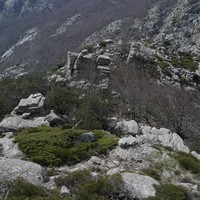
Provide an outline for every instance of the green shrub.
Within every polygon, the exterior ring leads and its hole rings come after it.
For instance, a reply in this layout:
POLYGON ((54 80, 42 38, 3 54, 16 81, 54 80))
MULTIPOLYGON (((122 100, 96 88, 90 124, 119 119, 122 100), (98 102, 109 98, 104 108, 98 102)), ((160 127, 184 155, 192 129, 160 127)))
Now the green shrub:
POLYGON ((130 200, 133 198, 130 198, 128 194, 125 190, 124 188, 124 184, 120 175, 114 175, 110 176, 100 175, 100 173, 97 177, 93 177, 89 171, 85 170, 86 171, 79 171, 71 173, 69 173, 64 177, 60 177, 56 179, 55 180, 55 181, 58 186, 67 185, 72 193, 74 197, 74 200, 101 200, 120 199, 125 199, 130 200))
POLYGON ((64 164, 75 164, 84 160, 89 159, 92 155, 105 154, 117 145, 117 139, 113 136, 104 131, 93 131, 95 139, 95 141, 91 142, 80 142, 80 134, 87 132, 83 130, 69 129, 64 129, 45 127, 40 127, 36 128, 25 129, 18 131, 15 137, 16 142, 19 144, 19 148, 25 153, 27 159, 29 159, 34 162, 35 162, 44 166, 58 166, 64 164))
POLYGON ((179 57, 181 58, 175 57, 177 56, 172 56, 171 63, 172 61, 172 65, 174 65, 176 67, 183 68, 187 69, 191 71, 194 71, 198 69, 198 62, 195 62, 193 59, 192 55, 190 54, 186 54, 182 56, 179 57))
POLYGON ((183 187, 171 184, 161 184, 163 185, 155 186, 156 190, 156 197, 151 197, 145 199, 147 200, 191 200, 190 196, 189 195, 185 189, 183 187))
POLYGON ((55 86, 57 87, 53 87, 47 92, 45 101, 45 105, 44 105, 47 112, 49 112, 53 109, 56 113, 61 114, 68 114, 74 110, 78 105, 79 103, 78 93, 76 90, 67 88, 65 87, 61 87, 55 86))
POLYGON ((101 48, 105 48, 107 44, 106 41, 101 41, 100 40, 99 45, 101 48))
POLYGON ((148 167, 150 168, 145 169, 142 171, 144 174, 149 176, 155 179, 156 180, 160 181, 161 179, 160 175, 159 174, 158 170, 154 169, 153 167, 148 167))
POLYGON ((32 74, 23 76, 16 79, 7 78, 3 79, 0 83, 0 121, 7 114, 9 114, 17 105, 22 98, 27 98, 30 94, 30 92, 34 94, 35 93, 42 93, 44 96, 49 88, 48 87, 44 78, 44 74, 43 73, 37 74, 38 73, 34 73, 32 74))
POLYGON ((199 139, 195 139, 197 140, 187 140, 185 141, 187 145, 191 151, 197 151, 195 152, 200 153, 200 143, 199 139))
POLYGON ((163 74, 167 76, 172 77, 172 74, 169 68, 168 69, 169 65, 169 64, 163 61, 161 61, 160 60, 159 65, 163 74))
POLYGON ((180 166, 186 170, 191 172, 192 173, 196 174, 200 174, 200 161, 195 157, 191 154, 190 154, 183 152, 178 152, 172 155, 179 161, 180 166))
POLYGON ((41 186, 37 186, 27 182, 23 179, 21 178, 17 178, 11 185, 11 189, 10 191, 7 199, 10 200, 21 200, 25 199, 30 200, 61 200, 61 197, 59 196, 59 192, 53 190, 49 191, 41 186))
POLYGON ((189 84, 188 80, 184 77, 182 76, 178 79, 180 79, 180 83, 182 86, 187 85, 189 84))
POLYGON ((109 103, 106 102, 101 96, 97 94, 92 94, 94 95, 89 95, 83 99, 81 104, 79 108, 76 113, 77 119, 81 121, 80 125, 79 123, 79 128, 83 129, 87 129, 91 130, 96 129, 106 129, 107 127, 107 119, 110 107, 109 103))

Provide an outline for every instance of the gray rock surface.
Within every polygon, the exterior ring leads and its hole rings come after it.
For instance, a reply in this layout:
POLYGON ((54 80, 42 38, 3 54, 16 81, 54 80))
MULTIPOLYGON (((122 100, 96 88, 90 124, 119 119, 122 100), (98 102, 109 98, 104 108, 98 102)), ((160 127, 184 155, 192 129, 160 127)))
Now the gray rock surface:
POLYGON ((40 117, 33 120, 29 120, 23 119, 17 116, 13 116, 15 117, 11 117, 5 118, 2 122, 1 120, 0 127, 0 132, 4 132, 15 131, 21 128, 37 127, 40 126, 44 125, 49 126, 48 120, 47 122, 44 117, 40 117))
POLYGON ((136 198, 141 199, 146 198, 151 196, 155 196, 156 191, 153 185, 159 185, 159 183, 157 181, 150 177, 136 174, 132 173, 123 173, 122 175, 124 183, 125 183, 125 187, 131 194, 133 198, 136 198))
POLYGON ((64 124, 66 122, 64 120, 60 118, 57 114, 56 115, 52 109, 50 113, 50 114, 45 117, 45 120, 48 121, 51 126, 59 126, 64 124))
POLYGON ((11 159, 3 158, 1 159, 0 160, 0 180, 11 181, 12 181, 18 177, 22 177, 23 178, 27 181, 34 184, 41 184, 45 181, 44 170, 40 165, 31 162, 15 159, 11 159))
POLYGON ((135 120, 126 121, 125 120, 118 122, 116 125, 116 129, 119 129, 120 132, 124 134, 130 134, 135 135, 139 133, 139 127, 137 123, 138 122, 133 121, 135 120))
POLYGON ((3 152, 2 152, 4 157, 9 158, 21 158, 23 157, 23 153, 18 149, 18 144, 14 143, 14 138, 12 138, 12 132, 10 132, 3 134, 6 135, 2 138, 0 138, 0 145, 2 145, 2 148, 3 152))
POLYGON ((81 142, 91 142, 95 141, 94 133, 92 132, 87 132, 89 133, 85 133, 81 134, 80 138, 81 142))
POLYGON ((136 138, 132 136, 131 136, 124 138, 120 139, 118 143, 120 147, 125 148, 131 147, 137 145, 137 141, 138 142, 136 138))
POLYGON ((70 196, 71 194, 70 190, 65 186, 62 186, 60 192, 61 196, 70 196))
POLYGON ((38 93, 36 94, 32 94, 26 99, 21 99, 18 105, 13 111, 12 113, 16 114, 17 115, 22 115, 24 113, 38 114, 42 114, 43 112, 43 107, 45 98, 42 94, 38 93))
POLYGON ((97 59, 97 64, 101 66, 105 66, 110 64, 111 62, 111 58, 105 55, 100 55, 97 59))

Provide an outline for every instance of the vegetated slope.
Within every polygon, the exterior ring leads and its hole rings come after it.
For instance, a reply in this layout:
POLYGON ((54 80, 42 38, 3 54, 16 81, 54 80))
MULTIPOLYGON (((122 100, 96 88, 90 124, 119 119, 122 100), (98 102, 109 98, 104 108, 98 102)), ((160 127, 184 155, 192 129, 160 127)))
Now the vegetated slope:
POLYGON ((18 64, 25 64, 30 70, 37 70, 46 69, 64 58, 68 50, 72 50, 77 49, 85 38, 95 32, 105 27, 112 22, 121 19, 128 17, 143 17, 147 10, 154 0, 143 1, 133 0, 135 1, 129 0, 121 1, 117 0, 113 1, 109 0, 98 0, 94 1, 90 0, 76 0, 72 1, 68 0, 50 1, 30 1, 10 1, 0 2, 0 36, 0 68, 6 68, 18 64))

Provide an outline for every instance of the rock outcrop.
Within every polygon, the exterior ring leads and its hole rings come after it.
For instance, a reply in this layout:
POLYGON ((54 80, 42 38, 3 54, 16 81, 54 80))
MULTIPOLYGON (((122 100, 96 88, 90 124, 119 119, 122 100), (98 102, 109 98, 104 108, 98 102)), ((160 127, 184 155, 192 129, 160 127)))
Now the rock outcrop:
POLYGON ((21 177, 25 179, 27 181, 34 184, 42 184, 45 180, 45 178, 44 169, 39 165, 31 162, 14 159, 0 158, 0 180, 8 181, 12 181, 16 179, 17 177, 21 177))
POLYGON ((38 93, 36 94, 32 94, 26 99, 21 99, 18 105, 12 112, 13 115, 24 115, 22 114, 27 113, 27 116, 40 115, 40 116, 42 115, 44 111, 43 107, 45 98, 42 94, 38 93))
POLYGON ((151 196, 155 196, 156 191, 155 190, 154 185, 159 185, 159 183, 155 180, 152 178, 148 176, 145 176, 132 173, 123 173, 122 175, 124 183, 125 183, 125 188, 130 192, 132 197, 137 199, 141 199, 150 197, 151 196))
POLYGON ((15 117, 11 117, 5 118, 2 122, 1 120, 0 127, 0 132, 6 132, 15 131, 21 128, 25 128, 36 127, 44 125, 48 126, 49 125, 48 121, 45 120, 45 117, 39 117, 35 119, 31 120, 29 120, 23 119, 18 116, 13 116, 15 117))

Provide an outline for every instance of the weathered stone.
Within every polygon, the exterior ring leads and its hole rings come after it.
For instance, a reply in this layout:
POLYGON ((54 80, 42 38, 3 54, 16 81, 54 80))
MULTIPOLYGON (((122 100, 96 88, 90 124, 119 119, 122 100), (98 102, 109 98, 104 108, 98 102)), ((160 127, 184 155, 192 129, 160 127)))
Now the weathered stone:
POLYGON ((70 190, 65 186, 62 186, 60 192, 61 196, 70 196, 71 194, 70 190))
POLYGON ((45 117, 45 120, 49 122, 50 126, 59 126, 64 124, 66 122, 64 120, 59 117, 59 116, 55 114, 53 110, 51 110, 50 114, 45 117))
POLYGON ((150 177, 146 176, 144 176, 132 173, 123 173, 122 176, 123 180, 125 184, 125 188, 130 192, 133 198, 144 199, 142 198, 147 198, 151 196, 155 196, 156 191, 153 185, 159 185, 159 183, 157 181, 150 177))
POLYGON ((4 138, 1 138, 0 141, 0 145, 2 145, 3 151, 3 156, 7 158, 21 158, 23 157, 23 153, 18 149, 18 144, 16 144, 13 142, 14 138, 10 138, 12 135, 12 133, 6 133, 4 138))
POLYGON ((45 98, 42 94, 38 93, 36 94, 32 94, 26 99, 21 99, 18 105, 13 111, 18 115, 22 115, 24 113, 38 114, 39 112, 39 114, 43 113, 43 107, 45 98))
POLYGON ((132 147, 136 145, 137 143, 137 139, 135 137, 131 136, 128 137, 120 139, 118 143, 120 147, 125 148, 132 147))
POLYGON ((69 51, 67 55, 67 67, 71 70, 75 69, 74 68, 74 65, 76 60, 78 56, 78 54, 73 52, 71 52, 69 51))
POLYGON ((111 62, 111 58, 105 55, 100 55, 97 59, 97 64, 101 66, 109 65, 111 62))
POLYGON ((11 159, 3 158, 1 159, 0 160, 0 180, 11 181, 15 180, 17 177, 21 177, 25 179, 27 181, 34 184, 41 184, 45 181, 44 170, 40 165, 31 162, 15 159, 11 159))
POLYGON ((92 156, 90 160, 89 159, 88 163, 96 165, 101 165, 102 161, 101 159, 95 156, 92 156))
POLYGON ((85 133, 81 134, 80 138, 81 142, 91 142, 95 141, 94 133, 92 132, 87 132, 89 133, 85 133))
POLYGON ((137 122, 136 122, 133 120, 129 121, 126 121, 118 122, 116 128, 119 129, 120 129, 120 131, 124 134, 131 134, 133 135, 138 134, 139 130, 139 126, 138 126, 137 122))
POLYGON ((9 117, 4 119, 0 124, 0 132, 4 132, 15 131, 21 128, 38 127, 38 126, 47 125, 47 126, 49 125, 48 121, 46 121, 44 117, 40 117, 33 120, 26 120, 21 118, 17 116, 13 116, 15 117, 9 117))

